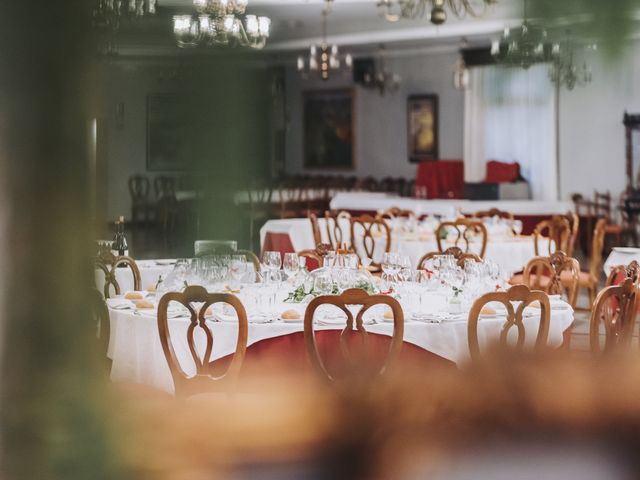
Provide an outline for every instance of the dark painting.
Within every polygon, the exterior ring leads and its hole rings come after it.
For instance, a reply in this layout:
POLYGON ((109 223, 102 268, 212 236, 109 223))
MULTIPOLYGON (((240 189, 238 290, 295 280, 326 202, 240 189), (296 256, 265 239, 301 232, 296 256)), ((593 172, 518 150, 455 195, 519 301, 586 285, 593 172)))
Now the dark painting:
POLYGON ((353 115, 353 92, 349 89, 333 90, 308 92, 304 93, 304 163, 306 168, 325 168, 350 169, 354 168, 353 115))
POLYGON ((189 137, 190 131, 189 114, 186 102, 177 95, 167 94, 148 95, 147 102, 147 170, 152 171, 183 171, 187 169, 187 164, 190 160, 189 145, 189 137))
POLYGON ((425 160, 438 160, 438 97, 435 95, 413 95, 409 97, 407 106, 408 118, 408 148, 410 161, 415 162, 419 162, 425 160))

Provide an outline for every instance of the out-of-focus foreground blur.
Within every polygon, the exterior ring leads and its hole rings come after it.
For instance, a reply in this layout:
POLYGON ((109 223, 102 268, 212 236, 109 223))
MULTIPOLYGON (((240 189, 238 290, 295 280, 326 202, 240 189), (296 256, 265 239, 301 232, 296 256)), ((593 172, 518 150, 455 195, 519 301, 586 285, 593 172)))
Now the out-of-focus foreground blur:
POLYGON ((81 0, 20 2, 6 0, 0 3, 0 474, 1 479, 399 479, 640 478, 640 363, 638 357, 640 167, 639 6, 636 1, 456 0, 81 0))

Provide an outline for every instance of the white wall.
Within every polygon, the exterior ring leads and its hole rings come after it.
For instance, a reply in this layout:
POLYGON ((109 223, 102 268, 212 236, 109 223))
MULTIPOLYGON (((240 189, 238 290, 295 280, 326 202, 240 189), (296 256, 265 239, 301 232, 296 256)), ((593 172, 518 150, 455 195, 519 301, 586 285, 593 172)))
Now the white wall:
POLYGON ((456 52, 424 55, 396 56, 385 59, 387 69, 401 75, 401 85, 398 91, 381 96, 376 90, 365 89, 360 86, 355 87, 355 169, 349 172, 312 169, 306 170, 303 165, 303 91, 308 90, 341 88, 353 85, 349 75, 324 82, 320 80, 302 80, 293 67, 287 70, 287 107, 289 119, 286 142, 286 173, 332 173, 381 178, 386 176, 414 178, 417 165, 409 162, 407 148, 407 120, 406 105, 407 97, 412 94, 434 93, 439 96, 439 150, 441 159, 462 159, 463 145, 464 93, 453 88, 453 70, 457 56, 456 52))
POLYGON ((584 88, 576 87, 572 92, 564 89, 560 92, 560 177, 561 198, 566 199, 573 193, 580 193, 592 197, 594 189, 601 191, 608 190, 616 196, 626 187, 625 160, 625 132, 622 122, 625 109, 630 113, 640 113, 640 43, 636 42, 629 47, 624 57, 614 63, 603 59, 601 55, 596 53, 590 55, 589 62, 593 71, 593 82, 584 88))

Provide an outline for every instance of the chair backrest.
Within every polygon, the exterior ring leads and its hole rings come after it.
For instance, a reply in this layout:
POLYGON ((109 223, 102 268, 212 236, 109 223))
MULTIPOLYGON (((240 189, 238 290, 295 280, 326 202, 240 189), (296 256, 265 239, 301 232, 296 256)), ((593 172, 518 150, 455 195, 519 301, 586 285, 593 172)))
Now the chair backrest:
POLYGON ((235 254, 244 256, 248 262, 252 263, 254 268, 255 272, 260 272, 261 269, 260 260, 256 254, 249 250, 242 249, 235 251, 235 254))
POLYGON ((273 189, 266 181, 259 179, 255 179, 257 180, 251 181, 247 189, 249 203, 251 209, 270 206, 271 205, 273 189))
POLYGON ((149 195, 150 186, 150 182, 148 178, 144 176, 140 175, 134 175, 129 178, 128 182, 128 186, 131 197, 134 202, 139 202, 147 199, 149 195))
POLYGON ((602 258, 604 247, 607 222, 607 219, 601 218, 596 223, 592 240, 591 258, 589 264, 589 272, 592 277, 598 279, 600 277, 602 266, 602 258))
POLYGON ((549 219, 539 222, 536 226, 533 233, 534 251, 536 256, 540 256, 546 254, 550 255, 559 250, 565 252, 567 251, 571 234, 571 228, 569 222, 566 218, 559 216, 554 216, 549 219), (541 252, 539 245, 541 238, 549 239, 547 252, 541 252))
POLYGON ((176 395, 182 396, 216 390, 220 388, 224 383, 229 382, 229 389, 233 389, 237 380, 246 353, 248 333, 248 324, 246 312, 240 300, 235 295, 220 293, 208 293, 204 287, 198 286, 189 286, 182 292, 170 292, 163 295, 158 305, 158 314, 157 321, 161 345, 170 370, 174 383, 176 395), (221 302, 228 304, 235 310, 238 320, 238 333, 235 350, 226 372, 214 378, 211 372, 211 360, 214 337, 205 317, 207 309, 210 305, 221 302), (196 370, 195 375, 191 376, 186 373, 175 352, 171 337, 167 311, 171 301, 178 302, 188 309, 190 317, 190 324, 186 332, 186 338, 190 355, 196 370), (195 333, 198 326, 205 334, 206 340, 203 354, 198 353, 202 349, 197 345, 195 333))
POLYGON ((595 216, 602 216, 609 219, 611 212, 611 205, 612 197, 610 192, 602 192, 594 191, 594 199, 593 204, 595 216))
POLYGON ((406 209, 402 209, 398 207, 392 207, 376 215, 386 220, 393 219, 400 217, 412 218, 416 219, 417 217, 415 213, 411 210, 406 209))
POLYGON ((490 218, 496 217, 513 221, 514 217, 513 213, 506 211, 501 210, 497 208, 492 208, 488 210, 479 211, 474 214, 474 217, 479 218, 492 217, 490 218))
POLYGON ((334 305, 346 314, 346 324, 340 335, 340 349, 346 368, 345 373, 351 378, 355 375, 370 378, 386 373, 397 357, 402 347, 404 331, 404 318, 402 309, 398 301, 391 296, 383 295, 370 295, 362 289, 347 289, 340 295, 326 295, 317 297, 310 302, 306 310, 304 320, 304 334, 307 351, 312 364, 317 372, 324 378, 335 383, 337 377, 329 372, 320 354, 316 340, 314 328, 314 313, 321 305, 334 305), (390 308, 393 315, 393 332, 390 346, 382 365, 377 364, 372 368, 372 362, 366 360, 371 356, 368 334, 364 327, 363 316, 365 312, 377 305, 386 305, 390 308), (357 332, 361 344, 356 355, 353 351, 353 337, 357 332), (347 305, 358 305, 362 306, 354 318, 353 314, 347 305))
POLYGON ((577 300, 577 296, 579 288, 580 264, 576 259, 571 257, 560 251, 556 251, 549 257, 541 256, 535 257, 529 261, 524 271, 523 277, 523 281, 526 286, 533 290, 541 290, 550 295, 559 295, 566 294, 567 300, 570 305, 575 308, 577 300), (568 272, 568 275, 562 276, 564 271, 568 272))
POLYGON ((488 240, 488 232, 483 222, 477 219, 460 217, 454 221, 449 221, 441 222, 438 226, 435 234, 439 253, 445 250, 443 245, 445 236, 449 242, 449 236, 454 235, 454 246, 464 245, 463 252, 469 252, 473 237, 477 235, 481 235, 481 245, 478 254, 483 259, 485 253, 488 240))
POLYGON ((318 253, 317 250, 311 249, 306 249, 297 252, 298 257, 303 257, 303 258, 312 260, 316 264, 306 264, 309 271, 315 270, 313 269, 323 267, 323 256, 318 253))
POLYGON ((325 211, 325 226, 329 243, 332 248, 347 243, 343 229, 343 224, 350 222, 351 216, 348 212, 344 211, 335 212, 333 211, 325 211))
POLYGON ((380 269, 380 262, 376 260, 376 252, 384 253, 389 252, 391 247, 391 231, 388 225, 383 219, 365 215, 350 218, 351 249, 357 254, 360 261, 362 264, 362 258, 365 256, 371 259, 371 266, 375 269, 380 269), (382 239, 382 241, 376 241, 376 237, 382 239))
POLYGON ((612 351, 619 347, 628 347, 631 341, 635 322, 637 295, 637 286, 630 277, 618 285, 605 287, 598 295, 593 306, 590 327, 590 342, 592 353, 599 354, 612 351))
POLYGON ((578 241, 579 237, 579 232, 580 222, 578 214, 574 212, 568 212, 564 216, 569 222, 571 231, 569 241, 566 254, 572 258, 575 246, 578 241))
POLYGON ((526 331, 523 319, 526 307, 534 302, 540 302, 535 307, 540 306, 540 316, 534 349, 541 349, 546 346, 550 322, 550 305, 548 295, 541 291, 533 291, 524 285, 516 285, 504 292, 494 292, 483 295, 474 302, 468 316, 468 342, 470 355, 473 360, 480 358, 480 348, 478 334, 478 323, 483 307, 492 302, 502 303, 506 310, 506 321, 501 330, 499 340, 499 346, 506 348, 514 348, 518 350, 523 350, 525 345, 526 331), (517 330, 517 336, 515 346, 509 340, 509 332, 514 325, 517 330), (513 301, 520 302, 516 309, 513 305, 513 301))
POLYGON ((319 224, 317 216, 315 213, 309 212, 308 215, 311 225, 312 232, 314 240, 314 244, 322 243, 322 238, 319 224))
POLYGON ((465 261, 468 259, 473 260, 477 262, 482 262, 482 259, 477 255, 473 253, 465 252, 459 247, 449 247, 443 252, 429 252, 422 256, 423 257, 419 260, 417 268, 420 269, 424 268, 424 264, 435 256, 438 255, 451 255, 456 259, 456 264, 460 267, 464 267, 465 261))
POLYGON ((613 267, 608 275, 605 283, 605 287, 621 284, 625 279, 630 278, 636 284, 638 284, 640 280, 640 263, 634 260, 627 265, 618 265, 613 267))
POLYGON ((110 298, 110 289, 113 288, 116 295, 120 295, 122 292, 116 277, 117 270, 122 264, 131 270, 133 277, 133 286, 134 290, 138 291, 142 289, 141 275, 137 264, 133 258, 128 256, 112 256, 108 258, 103 255, 95 261, 95 267, 103 272, 105 279, 103 293, 105 298, 110 298))
POLYGON ((194 251, 195 257, 200 257, 209 255, 228 254, 235 254, 237 251, 237 241, 233 240, 196 240, 194 243, 194 251))
POLYGON ((154 188, 157 199, 175 198, 175 178, 163 175, 155 176, 154 183, 154 188))

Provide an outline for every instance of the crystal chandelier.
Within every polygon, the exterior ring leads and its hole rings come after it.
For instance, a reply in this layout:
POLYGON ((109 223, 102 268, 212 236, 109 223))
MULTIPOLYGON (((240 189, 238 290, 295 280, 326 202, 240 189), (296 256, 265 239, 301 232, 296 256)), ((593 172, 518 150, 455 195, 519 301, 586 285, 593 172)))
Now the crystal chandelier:
POLYGON ((141 17, 147 15, 152 15, 156 14, 157 0, 97 0, 93 12, 93 26, 98 29, 105 30, 118 31, 122 18, 130 18, 141 17))
POLYGON ((331 0, 327 0, 322 12, 322 37, 320 46, 311 45, 308 57, 299 56, 297 60, 297 69, 303 78, 307 78, 312 73, 319 72, 320 78, 324 81, 328 80, 330 75, 330 71, 340 71, 343 64, 347 70, 351 70, 353 61, 352 56, 348 53, 345 55, 340 54, 337 44, 329 45, 326 38, 326 27, 327 17, 330 10, 331 0))
POLYGON ((380 15, 388 21, 395 22, 402 18, 420 18, 428 16, 431 23, 436 25, 440 25, 446 22, 448 15, 445 6, 458 18, 463 18, 467 15, 475 17, 481 17, 487 12, 488 8, 496 4, 499 0, 378 0, 377 7, 380 15))
POLYGON ((399 75, 395 73, 386 70, 384 59, 384 46, 380 45, 380 49, 379 58, 377 62, 378 66, 373 72, 368 71, 364 75, 363 87, 368 88, 377 89, 381 96, 388 92, 392 93, 399 89, 401 79, 399 75))
POLYGON ((173 20, 173 29, 177 44, 181 48, 188 48, 200 46, 226 45, 231 43, 235 43, 245 47, 260 49, 264 47, 269 36, 270 26, 271 21, 268 17, 245 14, 248 0, 193 0, 197 15, 174 15, 173 20))
POLYGON ((543 28, 536 25, 532 25, 525 19, 523 23, 517 28, 513 30, 508 27, 505 27, 501 40, 493 40, 491 48, 491 54, 495 59, 497 63, 512 67, 519 67, 525 69, 529 68, 536 63, 548 61, 549 57, 548 50, 545 46, 547 39, 547 33, 543 28))
POLYGON ((577 86, 585 86, 592 81, 592 75, 591 68, 587 65, 586 60, 577 66, 575 63, 575 53, 579 48, 586 50, 597 50, 597 44, 590 44, 581 48, 572 39, 567 39, 561 42, 553 43, 551 49, 551 66, 549 72, 549 76, 552 82, 560 86, 565 86, 568 90, 572 90, 577 86))

